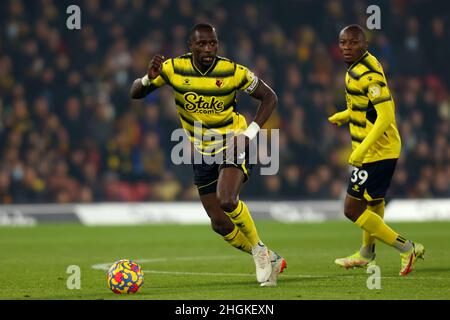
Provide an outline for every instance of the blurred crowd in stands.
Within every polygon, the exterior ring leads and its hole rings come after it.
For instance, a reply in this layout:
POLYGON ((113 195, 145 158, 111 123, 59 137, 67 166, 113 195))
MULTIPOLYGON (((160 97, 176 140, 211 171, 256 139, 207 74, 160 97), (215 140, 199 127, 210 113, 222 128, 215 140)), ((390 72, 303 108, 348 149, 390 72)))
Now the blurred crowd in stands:
MULTIPOLYGON (((171 132, 180 126, 170 88, 163 88, 142 100, 130 100, 129 90, 133 80, 145 74, 149 60, 156 52, 172 58, 187 52, 187 32, 197 22, 209 22, 215 25, 220 39, 220 54, 249 67, 275 90, 279 99, 279 107, 267 123, 266 128, 280 128, 280 169, 278 175, 262 176, 255 170, 242 195, 249 199, 339 199, 345 194, 349 173, 346 162, 350 153, 350 138, 347 126, 339 128, 328 123, 327 116, 345 108, 344 81, 346 66, 340 56, 337 40, 339 31, 347 24, 356 23, 366 27, 368 1, 292 1, 145 0, 78 1, 81 12, 81 30, 66 29, 67 6, 77 1, 35 0, 3 0, 0 6, 0 203, 59 203, 109 201, 190 200, 198 198, 191 165, 175 166, 169 158, 174 142, 170 141, 171 132)), ((395 0, 381 3, 381 30, 368 30, 369 50, 382 62, 396 105, 397 121, 402 139, 402 153, 387 198, 427 198, 450 197, 450 19, 449 10, 441 10, 429 1, 413 0, 409 1, 395 0)), ((258 104, 242 93, 238 98, 238 110, 251 122, 258 104)))

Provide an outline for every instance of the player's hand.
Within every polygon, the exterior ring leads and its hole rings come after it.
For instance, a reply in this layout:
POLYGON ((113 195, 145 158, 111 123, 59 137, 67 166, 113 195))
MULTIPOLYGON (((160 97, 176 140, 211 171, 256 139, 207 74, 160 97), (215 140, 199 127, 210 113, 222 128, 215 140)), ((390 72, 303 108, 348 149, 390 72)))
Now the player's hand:
POLYGON ((358 147, 351 153, 350 157, 348 161, 349 164, 359 168, 362 167, 363 161, 365 156, 365 152, 361 148, 358 147))
POLYGON ((154 79, 160 75, 162 70, 162 65, 165 59, 164 55, 156 54, 152 59, 149 64, 148 66, 148 70, 147 74, 149 78, 149 79, 153 80, 154 79))
POLYGON ((347 110, 345 111, 344 111, 336 113, 328 118, 328 120, 332 123, 336 124, 336 125, 340 126, 348 122, 349 120, 349 118, 347 110))

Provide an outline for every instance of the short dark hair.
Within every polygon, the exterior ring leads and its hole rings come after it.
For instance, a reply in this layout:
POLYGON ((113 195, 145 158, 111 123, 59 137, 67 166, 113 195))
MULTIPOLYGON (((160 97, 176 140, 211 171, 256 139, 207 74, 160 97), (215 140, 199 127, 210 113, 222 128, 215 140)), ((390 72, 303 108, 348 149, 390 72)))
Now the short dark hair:
POLYGON ((215 32, 215 28, 211 24, 205 23, 198 23, 192 27, 189 33, 189 42, 193 41, 195 36, 196 31, 202 30, 203 29, 213 31, 215 32))
POLYGON ((347 26, 341 31, 348 31, 355 32, 361 35, 362 35, 363 40, 367 39, 366 38, 364 29, 359 25, 357 24, 352 24, 347 26))

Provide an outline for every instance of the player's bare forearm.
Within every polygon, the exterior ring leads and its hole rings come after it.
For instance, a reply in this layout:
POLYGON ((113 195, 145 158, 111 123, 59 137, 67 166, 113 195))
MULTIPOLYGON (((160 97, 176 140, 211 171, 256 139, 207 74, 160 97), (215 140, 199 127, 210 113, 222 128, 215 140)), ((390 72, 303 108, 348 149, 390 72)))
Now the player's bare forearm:
POLYGON ((275 93, 267 84, 260 80, 260 82, 255 90, 251 96, 257 100, 262 101, 258 109, 255 117, 253 121, 257 123, 261 128, 265 124, 275 108, 277 107, 278 101, 277 95, 275 93))
POLYGON ((235 155, 240 153, 244 151, 244 149, 239 149, 239 145, 238 141, 240 137, 245 137, 245 145, 248 145, 251 139, 255 137, 259 129, 262 128, 274 110, 277 106, 278 100, 277 96, 274 91, 261 80, 260 80, 255 90, 251 95, 254 98, 260 101, 261 103, 258 108, 256 115, 253 121, 245 131, 240 135, 234 137, 233 142, 234 147, 227 150, 233 150, 235 155))
POLYGON ((149 89, 150 83, 160 75, 162 71, 162 65, 164 61, 165 57, 157 53, 151 60, 148 66, 147 74, 143 78, 139 78, 134 81, 131 87, 130 94, 131 98, 136 99, 142 99, 155 88, 149 89))
POLYGON ((130 97, 133 99, 140 99, 144 98, 147 94, 147 87, 144 86, 141 81, 141 78, 137 78, 133 83, 131 87, 130 93, 130 97))

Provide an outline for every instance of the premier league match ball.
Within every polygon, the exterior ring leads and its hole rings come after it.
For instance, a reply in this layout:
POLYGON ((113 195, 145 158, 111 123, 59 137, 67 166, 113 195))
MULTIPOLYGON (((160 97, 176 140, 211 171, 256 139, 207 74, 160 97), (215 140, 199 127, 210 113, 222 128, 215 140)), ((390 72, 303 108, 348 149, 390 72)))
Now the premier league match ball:
POLYGON ((125 294, 136 293, 143 284, 144 282, 144 275, 142 270, 140 266, 135 262, 131 260, 123 259, 116 262, 112 265, 108 271, 107 276, 107 280, 108 286, 114 293, 119 294, 125 294))

